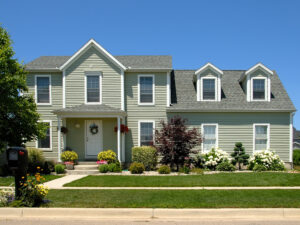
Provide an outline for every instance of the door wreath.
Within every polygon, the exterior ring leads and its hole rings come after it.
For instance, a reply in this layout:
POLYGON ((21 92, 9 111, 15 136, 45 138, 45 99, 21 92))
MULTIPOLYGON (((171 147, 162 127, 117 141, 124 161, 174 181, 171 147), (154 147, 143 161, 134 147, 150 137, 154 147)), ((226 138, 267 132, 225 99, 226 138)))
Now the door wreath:
POLYGON ((90 131, 92 134, 93 135, 97 134, 98 132, 98 126, 94 123, 90 125, 90 131))

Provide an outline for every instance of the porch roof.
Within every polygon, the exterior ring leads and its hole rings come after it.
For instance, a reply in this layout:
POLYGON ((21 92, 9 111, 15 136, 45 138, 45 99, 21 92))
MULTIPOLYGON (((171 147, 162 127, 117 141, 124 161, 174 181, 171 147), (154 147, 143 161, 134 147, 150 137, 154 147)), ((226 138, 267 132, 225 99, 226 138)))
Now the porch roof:
POLYGON ((69 107, 68 107, 55 110, 52 112, 55 114, 66 117, 71 116, 78 116, 82 117, 84 116, 88 117, 93 116, 100 116, 98 117, 105 116, 126 116, 126 112, 117 108, 112 107, 104 104, 98 104, 92 105, 83 104, 75 106, 69 107))

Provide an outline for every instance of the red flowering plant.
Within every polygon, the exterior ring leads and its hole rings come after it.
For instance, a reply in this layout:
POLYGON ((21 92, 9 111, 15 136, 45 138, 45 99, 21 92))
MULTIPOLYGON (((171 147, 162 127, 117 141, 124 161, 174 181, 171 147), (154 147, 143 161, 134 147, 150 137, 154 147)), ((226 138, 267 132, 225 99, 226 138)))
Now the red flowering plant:
MULTIPOLYGON (((129 131, 129 130, 128 126, 127 126, 123 124, 122 125, 121 123, 120 128, 121 133, 128 133, 129 131)), ((118 127, 116 126, 115 125, 114 131, 117 132, 118 131, 118 127)))
POLYGON ((105 160, 98 160, 97 163, 98 165, 107 164, 109 163, 105 160))

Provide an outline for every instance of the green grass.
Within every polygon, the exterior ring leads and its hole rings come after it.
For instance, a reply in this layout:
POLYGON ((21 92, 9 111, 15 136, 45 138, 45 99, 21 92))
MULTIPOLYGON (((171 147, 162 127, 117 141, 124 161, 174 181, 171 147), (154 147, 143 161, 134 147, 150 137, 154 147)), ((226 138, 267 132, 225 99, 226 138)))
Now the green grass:
POLYGON ((110 176, 88 176, 65 185, 63 186, 72 187, 183 187, 206 186, 214 186, 218 187, 225 186, 300 186, 300 174, 268 172, 270 173, 225 173, 201 175, 177 176, 118 176, 114 175, 110 176))
POLYGON ((50 190, 47 198, 52 202, 42 207, 73 207, 96 208, 284 208, 300 208, 300 190, 50 190))
POLYGON ((298 171, 300 171, 300 165, 294 165, 294 169, 298 171))
MULTIPOLYGON (((0 186, 10 186, 10 185, 14 186, 14 177, 0 177, 0 186)), ((50 181, 61 177, 62 176, 50 175, 42 175, 45 179, 46 180, 42 181, 42 183, 50 181)), ((30 177, 27 178, 30 179, 30 177)))

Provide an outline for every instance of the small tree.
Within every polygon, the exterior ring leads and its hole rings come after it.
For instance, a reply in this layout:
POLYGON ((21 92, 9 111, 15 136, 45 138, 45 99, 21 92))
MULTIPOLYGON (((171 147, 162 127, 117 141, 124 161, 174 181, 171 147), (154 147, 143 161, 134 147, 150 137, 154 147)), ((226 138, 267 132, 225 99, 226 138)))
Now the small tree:
POLYGON ((160 130, 155 130, 155 146, 158 151, 162 157, 160 162, 166 165, 170 164, 171 169, 176 165, 177 172, 180 166, 183 166, 186 159, 192 152, 192 148, 201 143, 201 137, 199 132, 195 129, 188 129, 185 123, 188 121, 178 116, 174 116, 176 117, 171 118, 167 123, 163 121, 160 123, 162 127, 160 130))
POLYGON ((248 164, 249 155, 245 153, 245 148, 244 148, 242 143, 241 142, 237 142, 235 145, 234 151, 231 155, 233 158, 232 162, 235 166, 237 162, 239 171, 241 168, 241 164, 245 165, 249 165, 248 164))

